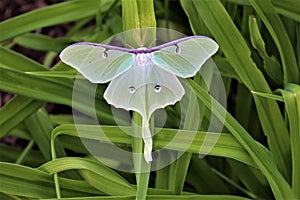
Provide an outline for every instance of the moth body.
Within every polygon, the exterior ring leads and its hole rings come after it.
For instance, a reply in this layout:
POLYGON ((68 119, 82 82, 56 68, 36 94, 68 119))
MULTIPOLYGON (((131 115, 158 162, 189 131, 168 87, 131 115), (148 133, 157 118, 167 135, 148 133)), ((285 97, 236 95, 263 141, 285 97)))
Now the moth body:
MULTIPOLYGON (((153 53, 141 52, 142 53, 137 53, 135 56, 135 60, 138 66, 140 67, 149 66, 151 64, 153 57, 153 53)), ((145 50, 148 48, 143 47, 141 48, 136 49, 139 51, 141 50, 145 50)))

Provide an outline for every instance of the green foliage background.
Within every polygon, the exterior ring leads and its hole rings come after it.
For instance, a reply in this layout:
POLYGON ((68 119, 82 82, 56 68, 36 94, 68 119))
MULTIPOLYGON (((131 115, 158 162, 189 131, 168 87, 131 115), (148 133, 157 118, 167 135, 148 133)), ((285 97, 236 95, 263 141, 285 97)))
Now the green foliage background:
MULTIPOLYGON (((30 141, 23 150, 0 143, 0 199, 60 198, 71 199, 146 199, 182 199, 300 199, 300 88, 299 84, 300 54, 300 2, 296 0, 190 0, 172 1, 130 0, 72 0, 31 11, 0 23, 0 91, 16 94, 0 111, 0 137, 9 135, 30 141), (167 167, 152 173, 130 174, 113 170, 91 157, 81 143, 72 119, 72 115, 60 114, 56 115, 48 114, 44 108, 46 102, 67 105, 87 114, 94 110, 81 102, 72 102, 73 79, 76 74, 74 70, 60 62, 51 65, 61 50, 72 42, 83 41, 100 42, 112 35, 127 29, 153 26, 172 28, 187 34, 207 35, 215 39, 221 48, 214 59, 222 75, 228 95, 233 93, 231 85, 236 85, 236 103, 228 105, 234 111, 230 114, 210 96, 197 78, 189 80, 198 98, 200 105, 206 108, 208 114, 213 102, 215 107, 212 112, 217 117, 222 117, 222 113, 226 112, 225 127, 217 143, 207 157, 199 159, 197 155, 207 132, 199 131, 193 143, 182 157, 167 167), (63 38, 52 38, 46 35, 32 33, 35 29, 69 23, 74 22, 71 30, 63 38), (13 45, 20 45, 30 49, 46 52, 46 56, 42 64, 12 50, 13 45), (75 157, 66 156, 69 151, 80 153, 75 157)), ((114 123, 109 106, 102 97, 105 86, 99 84, 97 92, 97 114, 101 120, 102 128, 111 141, 123 147, 132 146, 133 151, 141 151, 141 142, 122 132, 114 123)), ((159 149, 166 145, 178 131, 189 135, 187 129, 177 130, 170 124, 154 137, 154 149, 159 149)), ((97 126, 79 125, 86 133, 86 138, 94 140, 103 140, 97 136, 97 126)), ((193 115, 187 111, 186 123, 193 122, 193 115)), ((139 123, 140 117, 133 113, 133 120, 139 123)), ((175 151, 180 151, 180 145, 169 147, 175 151)), ((132 131, 139 131, 138 127, 126 127, 132 131)), ((199 129, 205 125, 205 119, 199 129)))

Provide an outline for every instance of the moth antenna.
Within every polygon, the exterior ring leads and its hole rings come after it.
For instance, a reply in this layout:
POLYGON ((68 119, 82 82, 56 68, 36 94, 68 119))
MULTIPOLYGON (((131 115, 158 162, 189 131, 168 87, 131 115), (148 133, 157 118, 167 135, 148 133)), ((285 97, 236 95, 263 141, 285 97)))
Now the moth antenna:
POLYGON ((155 39, 149 44, 148 48, 152 48, 152 45, 155 44, 153 43, 157 41, 157 38, 155 39))
POLYGON ((147 32, 142 31, 141 35, 142 33, 141 44, 142 46, 140 47, 144 47, 148 33, 147 35, 147 32))
POLYGON ((136 38, 137 41, 135 41, 139 44, 143 43, 142 42, 142 41, 140 33, 140 29, 136 29, 133 33, 135 39, 136 38))

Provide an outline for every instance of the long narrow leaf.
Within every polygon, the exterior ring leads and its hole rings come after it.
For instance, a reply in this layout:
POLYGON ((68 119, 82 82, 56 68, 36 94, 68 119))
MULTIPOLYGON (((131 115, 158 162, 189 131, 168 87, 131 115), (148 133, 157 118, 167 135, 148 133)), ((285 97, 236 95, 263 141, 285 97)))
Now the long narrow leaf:
POLYGON ((128 182, 115 172, 111 169, 106 166, 87 158, 78 158, 66 157, 64 158, 56 159, 41 166, 40 169, 44 170, 51 174, 57 173, 66 170, 74 169, 78 169, 83 170, 82 174, 86 177, 86 181, 92 185, 96 184, 96 187, 101 190, 101 191, 111 195, 134 195, 136 191, 128 182), (94 173, 98 178, 97 182, 93 179, 93 175, 83 171, 87 170, 94 173))
MULTIPOLYGON (((199 1, 180 1, 184 7, 186 4, 193 3, 197 9, 199 14, 204 21, 206 25, 219 44, 221 49, 222 50, 241 80, 248 88, 250 90, 258 92, 271 93, 271 91, 262 73, 257 68, 251 57, 251 53, 244 39, 239 32, 220 1, 212 1, 203 0, 199 1)), ((290 179, 290 161, 291 157, 290 152, 289 135, 282 116, 278 106, 275 101, 255 96, 254 98, 257 108, 261 124, 265 134, 268 138, 269 146, 273 154, 275 160, 279 168, 287 179, 290 179)), ((198 19, 190 19, 190 22, 196 23, 198 19)), ((190 18, 194 18, 194 16, 189 16, 190 18)))
MULTIPOLYGON (((54 185, 52 176, 47 173, 40 170, 27 167, 15 164, 0 162, 0 175, 1 183, 0 192, 9 194, 31 198, 54 198, 55 196, 54 185)), ((60 180, 62 189, 62 193, 64 197, 81 196, 100 195, 104 193, 102 193, 92 188, 87 182, 83 181, 73 180, 62 178, 60 180)))
POLYGON ((74 0, 70 1, 45 7, 23 14, 0 23, 0 42, 10 39, 14 37, 23 33, 28 32, 40 28, 68 22, 77 20, 88 16, 95 15, 98 10, 99 4, 103 5, 102 12, 109 8, 110 4, 114 2, 107 0, 90 0, 88 1, 74 0))
MULTIPOLYGON (((282 175, 279 171, 275 164, 269 151, 264 147, 260 144, 256 142, 238 122, 227 112, 226 118, 224 124, 228 129, 244 147, 256 163, 259 168, 268 180, 274 194, 276 198, 281 199, 291 199, 295 198, 293 193, 289 185, 282 175)), ((214 109, 215 113, 218 118, 222 119, 222 112, 224 112, 224 108, 217 102, 207 94, 205 90, 204 91, 201 87, 191 80, 190 83, 195 90, 197 97, 208 107, 212 106, 210 101, 212 101, 216 104, 214 109)))
POLYGON ((34 34, 28 33, 16 38, 15 40, 16 44, 32 49, 36 50, 45 51, 53 51, 58 53, 66 46, 71 42, 67 39, 63 38, 51 38, 51 37, 39 34, 34 34))
POLYGON ((33 100, 33 99, 21 96, 16 96, 8 102, 4 107, 0 109, 0 137, 2 137, 17 126, 20 123, 28 117, 35 112, 41 107, 44 105, 44 102, 33 100))
MULTIPOLYGON (((147 200, 247 200, 248 198, 230 195, 196 195, 193 194, 189 195, 149 195, 147 196, 147 200)), ((94 197, 84 197, 84 199, 89 200, 99 200, 103 199, 108 200, 134 200, 136 199, 135 196, 98 196, 94 197)), ((78 200, 78 198, 60 198, 63 200, 78 200)), ((44 199, 47 200, 56 200, 54 199, 44 199)))
POLYGON ((270 0, 263 0, 265 1, 257 0, 249 0, 251 4, 259 15, 268 29, 277 47, 280 54, 281 59, 283 68, 284 82, 285 84, 290 83, 298 83, 299 75, 297 67, 296 59, 294 51, 291 42, 284 26, 281 20, 277 14, 270 0))
MULTIPOLYGON (((88 98, 93 98, 92 84, 86 81, 81 87, 85 87, 80 91, 80 95, 84 95, 85 99, 79 98, 72 100, 73 86, 74 81, 69 79, 48 78, 32 75, 22 72, 5 68, 0 67, 0 80, 1 78, 0 90, 29 97, 37 100, 62 104, 72 106, 77 109, 87 114, 95 112, 94 108, 92 108, 85 103, 88 98)), ((96 95, 97 106, 96 113, 104 120, 112 121, 112 117, 110 114, 110 107, 105 103, 104 103, 103 99, 99 99, 99 95, 96 95)), ((100 86, 97 88, 103 90, 103 87, 100 86)))
POLYGON ((292 159, 292 187, 295 193, 296 197, 296 198, 300 198, 300 175, 299 171, 300 165, 300 144, 299 146, 300 138, 300 124, 299 126, 300 118, 300 86, 295 84, 288 84, 285 89, 286 90, 280 90, 283 96, 286 110, 289 121, 290 133, 291 137, 292 159))
MULTIPOLYGON (((120 128, 115 126, 101 126, 101 127, 93 125, 66 125, 68 124, 59 126, 53 130, 52 137, 54 138, 60 135, 68 135, 76 137, 80 137, 79 136, 78 132, 84 132, 84 138, 95 140, 105 140, 102 134, 99 134, 100 129, 104 132, 111 142, 118 143, 131 144, 131 138, 126 134, 122 130, 130 131, 131 127, 124 127, 120 128)), ((159 133, 154 136, 154 149, 159 149, 164 147, 168 144, 168 149, 179 151, 186 151, 198 154, 200 148, 203 143, 206 134, 211 134, 204 132, 197 132, 192 144, 186 150, 186 141, 189 145, 188 135, 192 134, 193 132, 185 130, 167 129, 161 129, 159 133), (178 139, 182 142, 169 144, 177 133, 178 139)), ((222 156, 235 159, 241 162, 245 163, 249 165, 255 166, 252 160, 242 147, 231 134, 222 133, 219 139, 209 154, 209 155, 222 156)))

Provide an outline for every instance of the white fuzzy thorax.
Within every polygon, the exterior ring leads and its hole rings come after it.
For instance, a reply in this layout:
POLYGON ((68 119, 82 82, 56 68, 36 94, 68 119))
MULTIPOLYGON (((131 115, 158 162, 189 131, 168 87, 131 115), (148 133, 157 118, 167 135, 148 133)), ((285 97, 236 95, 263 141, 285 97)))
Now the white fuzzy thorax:
MULTIPOLYGON (((135 58, 138 65, 139 66, 145 66, 149 65, 152 61, 153 54, 151 53, 138 53, 137 55, 136 53, 136 58, 135 58)), ((148 48, 143 47, 141 48, 137 49, 140 50, 144 50, 148 48)))

